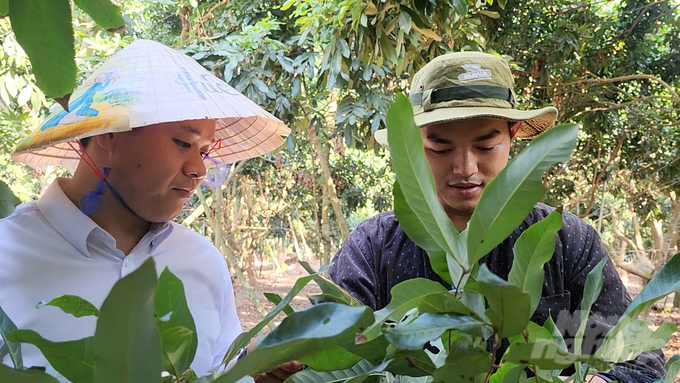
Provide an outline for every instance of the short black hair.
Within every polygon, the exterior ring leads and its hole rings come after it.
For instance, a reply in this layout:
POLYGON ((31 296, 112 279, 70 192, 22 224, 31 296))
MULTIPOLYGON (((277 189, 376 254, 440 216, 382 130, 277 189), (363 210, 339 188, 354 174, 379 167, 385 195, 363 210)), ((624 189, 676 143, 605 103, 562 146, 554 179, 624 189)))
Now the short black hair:
POLYGON ((90 141, 91 137, 84 137, 86 138, 79 139, 80 143, 81 144, 83 148, 87 148, 88 145, 90 141))

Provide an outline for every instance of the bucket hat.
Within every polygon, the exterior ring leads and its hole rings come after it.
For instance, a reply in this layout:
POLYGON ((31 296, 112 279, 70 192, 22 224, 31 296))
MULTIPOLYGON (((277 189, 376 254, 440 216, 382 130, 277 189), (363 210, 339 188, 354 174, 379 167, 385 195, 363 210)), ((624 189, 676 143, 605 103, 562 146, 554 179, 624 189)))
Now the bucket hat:
POLYGON ((71 95, 68 112, 55 103, 46 120, 19 144, 13 155, 15 160, 36 168, 43 168, 49 165, 60 165, 73 171, 76 167, 80 158, 71 141, 106 133, 128 131, 135 128, 169 122, 203 119, 212 119, 216 121, 216 138, 220 143, 210 157, 223 163, 228 163, 257 156, 278 148, 290 131, 280 120, 270 114, 186 55, 157 42, 146 40, 136 40, 115 54, 88 77, 71 95))
MULTIPOLYGON (((546 107, 535 110, 518 110, 514 89, 514 80, 507 62, 502 58, 491 54, 479 52, 456 52, 443 55, 434 59, 417 72, 412 81, 410 99, 414 112, 414 119, 417 127, 474 118, 494 118, 521 123, 516 138, 527 139, 535 137, 553 125, 559 112, 553 107, 546 107)), ((375 131, 374 138, 382 145, 387 146, 387 129, 375 131)))

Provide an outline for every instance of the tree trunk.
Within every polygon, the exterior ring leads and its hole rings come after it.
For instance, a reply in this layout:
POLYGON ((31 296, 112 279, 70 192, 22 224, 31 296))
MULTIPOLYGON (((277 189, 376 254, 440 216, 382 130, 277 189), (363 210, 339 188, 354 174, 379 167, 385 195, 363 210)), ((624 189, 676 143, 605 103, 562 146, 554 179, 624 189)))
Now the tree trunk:
POLYGON ((305 236, 304 223, 300 222, 300 230, 299 235, 303 246, 305 259, 307 261, 311 261, 311 256, 310 249, 307 243, 305 236))
POLYGON ((349 235, 349 231, 340 203, 330 171, 328 160, 328 156, 318 137, 314 136, 313 139, 316 150, 318 153, 323 175, 324 183, 326 187, 328 196, 336 216, 336 218, 341 235, 343 239, 349 235))
MULTIPOLYGON (((259 299, 256 293, 251 284, 247 281, 245 276, 242 271, 239 267, 235 266, 234 268, 237 279, 248 295, 257 311, 261 316, 264 319, 268 313, 259 299)), ((223 248, 223 253, 228 263, 236 264, 237 262, 235 255, 229 245, 225 245, 221 247, 223 248)), ((272 331, 275 328, 271 322, 268 326, 272 331)))
POLYGON ((677 290, 674 294, 674 296, 673 307, 680 308, 680 293, 678 293, 677 290))
POLYGON ((600 207, 597 230, 600 234, 602 230, 602 224, 604 212, 605 202, 605 198, 607 183, 608 180, 605 180, 603 183, 600 207))
POLYGON ((321 219, 321 241, 322 245, 321 258, 322 264, 325 265, 330 263, 330 254, 331 250, 330 245, 331 244, 330 237, 330 223, 329 204, 328 189, 324 183, 322 186, 323 196, 322 196, 321 219))
POLYGON ((295 250, 297 259, 299 263, 302 259, 303 261, 303 256, 301 252, 299 244, 293 223, 290 215, 288 215, 288 220, 290 231, 294 245, 295 250))

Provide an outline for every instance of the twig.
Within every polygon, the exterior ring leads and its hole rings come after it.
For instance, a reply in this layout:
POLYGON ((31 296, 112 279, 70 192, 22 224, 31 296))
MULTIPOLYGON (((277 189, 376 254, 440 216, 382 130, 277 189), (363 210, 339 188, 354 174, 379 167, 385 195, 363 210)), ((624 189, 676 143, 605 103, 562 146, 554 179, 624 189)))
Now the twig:
POLYGON ((201 18, 201 22, 207 22, 210 18, 215 16, 211 13, 214 11, 218 8, 224 5, 228 5, 230 2, 230 0, 224 0, 220 2, 211 7, 205 15, 201 18))
MULTIPOLYGON (((497 352, 500 347, 500 338, 499 340, 498 334, 496 330, 494 330, 493 338, 494 338, 492 350, 492 361, 486 376, 484 383, 488 383, 492 374, 494 371, 495 362, 496 360, 496 356, 497 352)), ((539 383, 541 382, 536 382, 539 383)))
POLYGON ((636 75, 630 75, 611 78, 607 78, 587 79, 578 80, 561 84, 564 86, 579 84, 596 83, 603 84, 620 82, 624 82, 636 80, 649 80, 657 82, 667 89, 672 96, 674 102, 680 102, 680 96, 675 92, 674 88, 667 83, 663 80, 655 76, 643 74, 638 74, 636 75))

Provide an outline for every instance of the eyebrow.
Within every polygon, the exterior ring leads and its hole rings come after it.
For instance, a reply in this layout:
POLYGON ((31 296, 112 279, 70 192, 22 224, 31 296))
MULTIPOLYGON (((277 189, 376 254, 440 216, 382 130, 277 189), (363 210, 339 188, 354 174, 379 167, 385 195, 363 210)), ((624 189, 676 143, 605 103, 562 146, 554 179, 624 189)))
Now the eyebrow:
POLYGON ((429 133, 427 137, 428 140, 435 143, 444 144, 449 144, 453 143, 451 141, 439 136, 434 133, 429 133))
MULTIPOLYGON (((432 142, 440 144, 450 144, 453 142, 440 136, 434 133, 428 133, 427 139, 432 142)), ((477 137, 472 141, 476 142, 481 142, 498 136, 501 132, 497 129, 493 129, 493 130, 481 136, 477 137)))
MULTIPOLYGON (((190 134, 194 135, 195 136, 201 136, 201 132, 196 128, 190 125, 183 125, 180 127, 190 134)), ((212 143, 216 142, 216 138, 214 138, 209 142, 212 143)))
POLYGON ((475 138, 474 140, 475 142, 479 142, 487 140, 495 137, 501 134, 501 133, 499 130, 495 129, 488 133, 481 136, 475 138))

